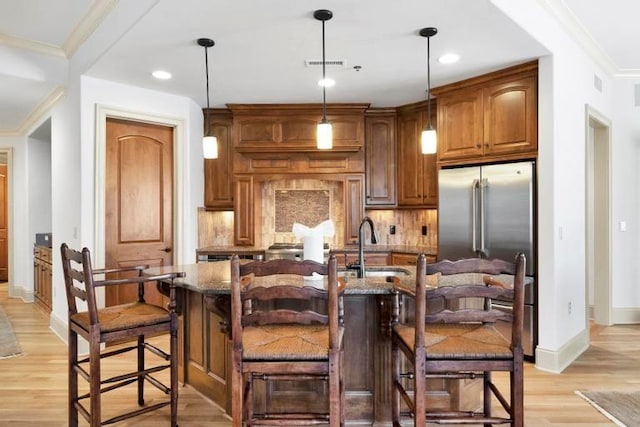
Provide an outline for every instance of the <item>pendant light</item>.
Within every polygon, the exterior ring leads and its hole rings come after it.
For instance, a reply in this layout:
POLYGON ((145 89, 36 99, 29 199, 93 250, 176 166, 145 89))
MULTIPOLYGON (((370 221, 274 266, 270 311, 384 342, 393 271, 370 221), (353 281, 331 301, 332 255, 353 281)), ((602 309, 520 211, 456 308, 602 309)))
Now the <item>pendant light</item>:
POLYGON ((210 107, 209 98, 209 79, 208 56, 208 48, 214 46, 215 42, 211 39, 207 38, 199 38, 197 41, 198 45, 204 47, 205 53, 206 86, 207 104, 207 113, 205 117, 205 129, 202 143, 203 149, 203 157, 206 159, 218 159, 218 145, 216 136, 209 135, 209 111, 210 107))
POLYGON ((317 148, 320 149, 327 150, 332 148, 332 124, 327 120, 326 113, 326 93, 325 40, 325 22, 333 17, 331 10, 321 9, 314 12, 314 18, 322 22, 322 76, 323 82, 322 86, 323 90, 323 118, 317 126, 317 148))
POLYGON ((437 151, 437 137, 436 130, 432 127, 431 120, 431 94, 430 71, 430 38, 437 34, 437 28, 431 27, 420 29, 419 35, 427 38, 427 83, 428 105, 428 126, 422 131, 421 140, 421 150, 422 154, 435 154, 437 151))

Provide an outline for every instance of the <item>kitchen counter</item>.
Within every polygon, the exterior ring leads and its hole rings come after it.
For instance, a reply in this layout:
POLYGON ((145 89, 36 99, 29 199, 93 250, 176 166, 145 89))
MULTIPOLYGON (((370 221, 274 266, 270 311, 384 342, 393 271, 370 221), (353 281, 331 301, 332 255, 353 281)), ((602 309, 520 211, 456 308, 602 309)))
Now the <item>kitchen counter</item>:
MULTIPOLYGON (((367 244, 363 246, 363 250, 370 253, 377 252, 382 252, 404 254, 415 254, 416 256, 420 253, 424 253, 427 255, 437 255, 437 249, 425 246, 395 245, 367 244)), ((331 249, 331 253, 358 253, 358 245, 348 245, 343 247, 331 249)))
MULTIPOLYGON (((346 286, 343 299, 344 315, 344 357, 345 417, 348 422, 371 426, 387 424, 390 419, 391 396, 388 392, 390 385, 390 327, 395 305, 395 296, 392 292, 393 284, 383 276, 360 278, 345 276, 346 286)), ((230 295, 230 261, 213 262, 150 268, 148 274, 161 274, 174 271, 184 271, 186 276, 175 281, 185 291, 179 294, 182 302, 179 334, 180 352, 179 378, 192 386, 230 413, 231 407, 229 391, 231 373, 229 333, 230 295)), ((466 411, 478 403, 468 401, 480 391, 481 382, 462 383, 453 379, 432 385, 428 392, 431 399, 436 399, 440 404, 466 411)), ((312 388, 301 394, 299 389, 291 390, 282 385, 283 389, 267 388, 260 390, 258 400, 288 411, 312 406, 325 397, 323 390, 312 388), (292 401, 291 394, 296 392, 296 398, 292 401)), ((438 274, 427 277, 431 286, 455 285, 470 280, 481 284, 484 274, 442 276, 438 274)), ((376 269, 404 269, 409 275, 399 277, 400 287, 415 288, 415 266, 375 266, 376 269)), ((491 276, 506 283, 512 280, 512 276, 491 276)), ((316 282, 320 286, 326 286, 326 277, 316 282)), ((267 281, 271 278, 257 278, 267 281)))
MULTIPOLYGON (((185 272, 185 277, 175 279, 175 283, 182 288, 205 295, 225 295, 230 293, 230 261, 219 261, 210 263, 201 263, 159 267, 154 267, 147 270, 148 274, 153 275, 179 271, 185 272)), ((393 287, 392 283, 384 276, 379 276, 360 278, 345 276, 346 287, 344 293, 348 295, 379 295, 390 294, 393 287)), ((481 284, 485 274, 460 274, 444 276, 439 274, 427 276, 430 286, 454 286, 461 283, 476 283, 481 284)), ((415 288, 415 265, 380 267, 375 268, 402 269, 408 271, 408 275, 398 277, 401 285, 411 289, 415 288)), ((494 275, 493 278, 507 284, 513 284, 513 276, 507 275, 494 275)))
MULTIPOLYGON (((363 246, 364 251, 372 253, 377 252, 405 254, 415 254, 424 253, 427 255, 437 255, 437 249, 425 246, 395 245, 368 244, 363 246)), ((195 255, 225 255, 237 253, 239 255, 253 255, 260 254, 264 255, 266 248, 254 246, 209 246, 198 248, 195 255)), ((343 254, 344 253, 358 253, 358 245, 346 245, 348 246, 338 247, 331 249, 331 253, 343 254)))
POLYGON ((265 249, 253 246, 207 246, 205 247, 199 248, 195 251, 197 256, 202 255, 227 255, 231 254, 246 255, 264 255, 265 249))

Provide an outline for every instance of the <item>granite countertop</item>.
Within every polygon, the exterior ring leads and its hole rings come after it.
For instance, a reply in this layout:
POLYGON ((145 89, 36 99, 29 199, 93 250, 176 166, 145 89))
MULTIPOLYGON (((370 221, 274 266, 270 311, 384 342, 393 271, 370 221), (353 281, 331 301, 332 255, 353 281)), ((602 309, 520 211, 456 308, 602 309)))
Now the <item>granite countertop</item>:
MULTIPOLYGON (((389 252, 407 254, 415 254, 424 253, 427 255, 437 255, 437 249, 432 247, 424 246, 397 245, 367 244, 362 246, 365 252, 389 252)), ((332 253, 358 252, 358 245, 345 245, 347 246, 330 249, 332 253)))
MULTIPOLYGON (((424 253, 427 255, 437 255, 437 249, 425 246, 395 245, 368 244, 363 246, 364 251, 369 253, 376 252, 384 252, 406 254, 415 254, 424 253)), ((206 255, 229 254, 235 253, 242 254, 258 254, 263 253, 267 248, 254 246, 207 246, 196 249, 196 255, 206 255)), ((357 253, 358 249, 358 245, 345 245, 347 246, 332 248, 331 253, 341 254, 344 253, 357 253)))
MULTIPOLYGON (((220 262, 201 263, 159 267, 154 267, 147 270, 147 274, 153 275, 179 271, 185 272, 187 276, 175 280, 178 285, 188 290, 210 295, 221 295, 229 293, 230 285, 230 261, 218 261, 220 262)), ((345 276, 346 285, 345 294, 361 295, 372 294, 389 294, 393 288, 393 284, 384 276, 361 278, 345 276)), ((463 283, 482 283, 483 278, 486 274, 475 273, 471 274, 459 274, 445 276, 438 274, 428 276, 429 286, 445 286, 463 283)), ((400 285, 409 289, 415 288, 415 266, 394 266, 389 268, 407 270, 410 274, 403 276, 399 276, 400 285)), ((513 284, 513 275, 493 275, 492 277, 507 284, 513 284)), ((325 279, 317 283, 327 283, 325 279)))
POLYGON ((240 254, 259 254, 264 253, 265 249, 263 248, 252 246, 207 246, 196 249, 196 255, 206 255, 229 254, 235 253, 240 254))

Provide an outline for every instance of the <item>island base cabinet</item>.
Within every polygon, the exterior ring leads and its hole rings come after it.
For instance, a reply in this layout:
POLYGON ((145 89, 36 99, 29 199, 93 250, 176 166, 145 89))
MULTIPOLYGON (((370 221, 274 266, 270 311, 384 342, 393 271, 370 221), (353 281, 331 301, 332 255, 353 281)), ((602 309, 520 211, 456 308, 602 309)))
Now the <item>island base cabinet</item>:
MULTIPOLYGON (((394 298, 390 295, 358 294, 344 296, 344 327, 345 416, 348 424, 371 425, 390 424, 392 392, 390 326, 394 298)), ((230 413, 230 401, 231 348, 228 338, 227 329, 230 310, 229 295, 207 296, 194 292, 186 292, 183 315, 184 325, 183 353, 184 363, 184 381, 192 386, 230 413)), ((324 381, 289 381, 269 382, 258 380, 255 384, 254 412, 275 411, 315 410, 322 411, 326 407, 327 389, 324 381)), ((432 408, 457 408, 461 410, 478 409, 480 402, 482 381, 428 380, 427 385, 427 404, 432 408)), ((408 300, 402 300, 403 308, 413 303, 408 300)), ((406 318, 406 311, 402 310, 401 318, 406 318)))
MULTIPOLYGON (((231 389, 230 372, 231 357, 229 341, 224 329, 226 324, 227 314, 216 306, 221 303, 218 298, 211 299, 195 292, 186 292, 186 298, 184 312, 184 335, 182 355, 185 361, 184 366, 184 382, 189 384, 230 413, 231 409, 230 393, 231 389)), ((222 303, 223 307, 230 302, 227 296, 222 303)))

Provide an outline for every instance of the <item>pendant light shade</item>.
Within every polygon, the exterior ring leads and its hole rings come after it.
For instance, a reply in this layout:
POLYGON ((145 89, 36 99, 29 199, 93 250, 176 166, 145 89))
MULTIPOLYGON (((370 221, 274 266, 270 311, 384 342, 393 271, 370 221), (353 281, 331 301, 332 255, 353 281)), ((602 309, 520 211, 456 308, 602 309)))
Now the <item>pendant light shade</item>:
POLYGON ((430 37, 437 35, 437 29, 433 27, 428 27, 420 30, 419 35, 427 38, 427 83, 428 105, 428 125, 423 131, 421 137, 421 150, 422 154, 435 154, 437 151, 437 137, 436 130, 432 127, 431 118, 431 94, 430 71, 430 37))
POLYGON ((206 38, 200 38, 196 41, 200 46, 204 47, 205 53, 206 88, 207 106, 207 113, 205 117, 205 123, 204 136, 202 141, 203 149, 203 157, 206 159, 218 159, 218 145, 216 136, 209 135, 209 111, 210 107, 209 96, 209 79, 208 56, 208 48, 213 46, 216 44, 213 40, 206 38))
MULTIPOLYGON (((323 96, 323 116, 321 121, 317 126, 317 149, 328 150, 332 148, 332 126, 326 117, 326 84, 322 84, 323 96)), ((325 48, 325 22, 333 17, 331 10, 321 9, 314 12, 314 18, 322 22, 322 81, 326 83, 326 71, 325 48)))
POLYGON ((422 130, 421 139, 421 150, 422 154, 435 154, 437 151, 437 137, 436 130, 432 128, 422 130))

